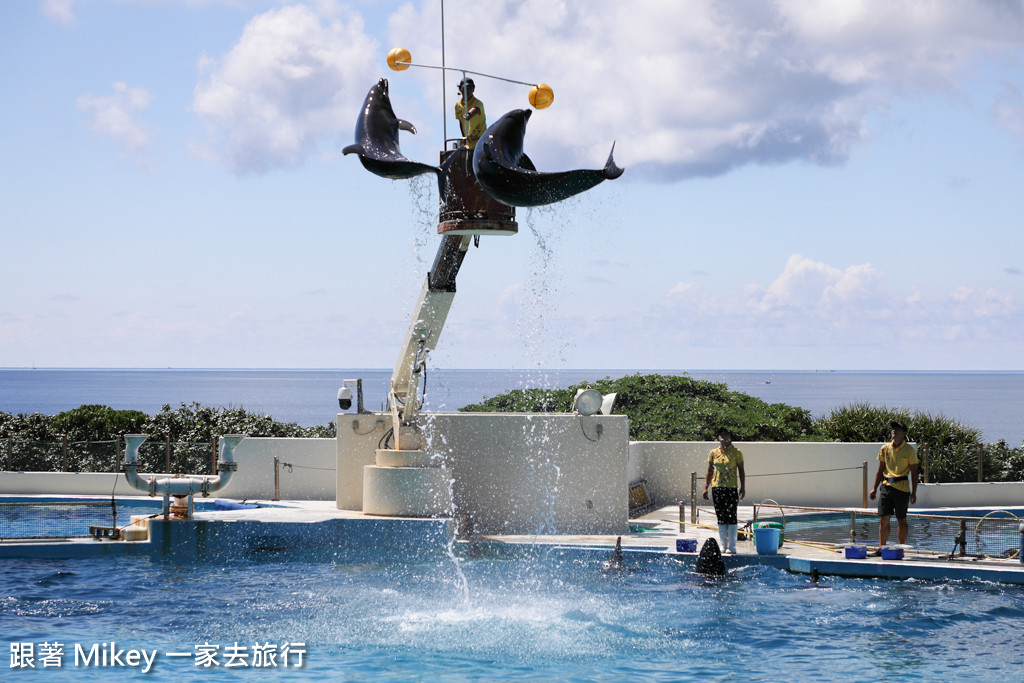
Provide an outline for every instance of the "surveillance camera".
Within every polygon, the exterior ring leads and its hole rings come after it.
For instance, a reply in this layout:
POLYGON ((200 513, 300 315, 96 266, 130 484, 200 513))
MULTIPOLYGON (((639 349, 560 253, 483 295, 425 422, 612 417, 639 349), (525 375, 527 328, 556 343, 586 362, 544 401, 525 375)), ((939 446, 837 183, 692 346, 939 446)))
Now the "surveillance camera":
POLYGON ((338 392, 338 399, 340 410, 347 410, 352 407, 353 395, 352 390, 346 386, 342 386, 338 392))

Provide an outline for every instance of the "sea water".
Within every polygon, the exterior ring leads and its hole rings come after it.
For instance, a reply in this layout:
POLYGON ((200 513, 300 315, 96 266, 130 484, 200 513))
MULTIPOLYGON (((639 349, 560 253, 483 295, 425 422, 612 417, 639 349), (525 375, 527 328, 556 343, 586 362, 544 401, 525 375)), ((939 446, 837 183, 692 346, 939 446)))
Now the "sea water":
MULTIPOLYGON (((174 408, 194 401, 213 407, 240 407, 306 426, 327 424, 337 417, 337 390, 344 379, 363 378, 367 410, 380 409, 384 403, 391 372, 379 369, 315 370, 234 370, 0 369, 0 412, 53 414, 91 403, 155 414, 166 404, 174 408)), ((1024 443, 1024 372, 876 372, 726 371, 704 370, 688 372, 690 376, 726 384, 732 390, 752 395, 771 403, 783 403, 807 409, 819 417, 838 407, 860 402, 944 415, 981 430, 986 443, 1004 439, 1011 447, 1024 443)), ((427 371, 425 405, 427 410, 452 411, 512 389, 565 387, 587 380, 620 377, 640 370, 465 370, 444 369, 427 371)), ((681 374, 681 370, 647 371, 668 374, 681 374)))
POLYGON ((452 559, 444 555, 351 551, 312 556, 282 552, 260 552, 212 563, 161 556, 129 556, 76 560, 8 560, 0 565, 0 629, 12 658, 28 644, 61 643, 64 653, 61 667, 9 667, 4 680, 123 680, 131 666, 74 665, 76 646, 84 653, 96 644, 157 653, 150 676, 154 680, 440 681, 805 680, 1015 680, 1024 661, 1018 633, 1024 609, 1023 587, 973 582, 824 578, 816 585, 806 577, 767 567, 738 567, 722 580, 701 577, 669 555, 627 554, 625 571, 608 572, 601 553, 536 547, 515 558, 492 555, 452 559))

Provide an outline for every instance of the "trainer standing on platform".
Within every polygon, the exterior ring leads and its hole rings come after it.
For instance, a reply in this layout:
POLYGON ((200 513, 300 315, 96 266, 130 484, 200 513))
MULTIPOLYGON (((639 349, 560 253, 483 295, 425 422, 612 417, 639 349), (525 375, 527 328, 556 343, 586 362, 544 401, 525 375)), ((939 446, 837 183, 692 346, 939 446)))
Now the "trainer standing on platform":
POLYGON ((460 126, 461 131, 466 140, 466 147, 472 151, 487 127, 483 103, 475 95, 475 85, 473 79, 465 78, 459 84, 459 91, 461 98, 455 103, 455 114, 460 126))
POLYGON ((869 495, 874 501, 879 486, 884 484, 878 504, 879 524, 879 547, 886 546, 890 532, 890 517, 895 514, 898 528, 898 539, 900 544, 906 543, 908 534, 907 511, 909 504, 916 503, 916 494, 918 486, 918 458, 915 450, 907 442, 908 429, 902 422, 894 421, 890 423, 892 441, 882 447, 878 455, 879 466, 873 487, 869 495))
POLYGON ((745 496, 745 475, 742 452, 732 445, 733 435, 729 429, 723 427, 717 431, 717 438, 720 445, 709 453, 705 486, 703 492, 703 498, 708 500, 708 491, 710 485, 714 504, 722 550, 735 555, 738 530, 737 509, 739 500, 745 496))

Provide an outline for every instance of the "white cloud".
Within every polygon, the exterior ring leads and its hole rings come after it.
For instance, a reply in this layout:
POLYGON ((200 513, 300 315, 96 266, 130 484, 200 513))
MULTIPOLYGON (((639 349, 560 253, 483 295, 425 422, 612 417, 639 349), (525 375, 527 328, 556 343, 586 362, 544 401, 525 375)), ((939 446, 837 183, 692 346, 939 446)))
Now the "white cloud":
MULTIPOLYGON (((983 1, 948 3, 918 0, 895 3, 851 2, 844 0, 777 0, 771 3, 735 3, 719 0, 672 3, 656 0, 570 2, 566 0, 489 0, 483 12, 465 2, 449 2, 445 16, 447 65, 520 80, 546 82, 555 89, 555 105, 532 118, 526 149, 542 168, 602 164, 613 139, 620 164, 659 179, 717 175, 746 164, 777 164, 800 160, 828 166, 844 162, 853 147, 868 139, 867 115, 883 110, 895 94, 952 91, 982 53, 1024 49, 1024 11, 1017 5, 983 1)), ((422 87, 425 103, 441 102, 440 79, 415 68, 398 77, 381 68, 384 51, 398 45, 409 48, 416 64, 440 65, 440 6, 438 0, 402 4, 389 16, 389 45, 382 46, 364 30, 362 18, 327 1, 282 6, 253 18, 228 54, 204 61, 192 108, 211 126, 213 151, 239 174, 299 165, 351 129, 364 92, 382 75, 393 75, 392 95, 415 96, 422 87)), ((526 88, 480 77, 477 86, 492 121, 507 110, 526 106, 526 88)), ((995 111, 1003 125, 1014 131, 1021 117, 1010 90, 995 111)), ((448 74, 449 91, 458 76, 448 74)))
POLYGON ((995 106, 995 116, 1001 126, 1015 135, 1024 137, 1024 99, 1020 88, 1009 82, 1004 82, 995 106))
POLYGON ((765 313, 779 309, 798 309, 805 314, 818 314, 824 311, 837 311, 850 306, 873 301, 876 286, 882 274, 869 264, 854 265, 841 269, 794 254, 789 259, 782 273, 762 292, 755 289, 750 291, 757 309, 765 313))
POLYGON ((977 289, 961 286, 951 292, 950 297, 958 313, 971 317, 984 318, 998 317, 1014 313, 1017 308, 1012 295, 1000 293, 991 288, 977 289))
POLYGON ((69 26, 75 23, 75 16, 73 10, 73 6, 76 0, 42 0, 41 5, 41 13, 48 18, 64 25, 69 26))
MULTIPOLYGON (((489 0, 486 11, 459 11, 463 6, 451 3, 446 7, 447 63, 510 78, 548 82, 555 91, 555 105, 531 119, 527 150, 538 162, 538 150, 550 150, 550 162, 601 164, 611 141, 617 139, 616 154, 623 165, 642 163, 665 179, 718 174, 748 163, 774 164, 798 160, 829 165, 845 161, 852 147, 868 138, 866 115, 884 109, 895 93, 953 90, 981 53, 1024 48, 1024 11, 1018 3, 905 1, 897 3, 853 2, 849 0, 780 0, 770 3, 735 3, 722 0, 695 0, 686 2, 593 0, 584 3, 561 0, 489 0)), ((411 50, 416 63, 439 63, 437 31, 422 28, 438 25, 439 7, 435 0, 417 10, 408 5, 392 17, 393 41, 411 50)), ((483 78, 477 89, 492 119, 510 108, 526 106, 526 90, 483 78)))
POLYGON ((121 82, 114 82, 112 95, 97 95, 86 93, 78 98, 77 103, 81 110, 92 115, 90 126, 97 133, 110 137, 129 150, 138 151, 147 146, 149 141, 149 130, 135 119, 136 115, 146 109, 153 99, 152 95, 144 88, 132 88, 121 82))
POLYGON ((330 3, 318 3, 318 11, 304 5, 290 5, 253 17, 235 46, 220 59, 204 58, 200 64, 203 76, 194 93, 193 110, 211 126, 215 151, 235 173, 261 172, 275 168, 298 166, 326 142, 334 142, 337 133, 354 125, 359 104, 378 76, 379 49, 375 41, 365 33, 362 18, 355 14, 338 17, 330 3))

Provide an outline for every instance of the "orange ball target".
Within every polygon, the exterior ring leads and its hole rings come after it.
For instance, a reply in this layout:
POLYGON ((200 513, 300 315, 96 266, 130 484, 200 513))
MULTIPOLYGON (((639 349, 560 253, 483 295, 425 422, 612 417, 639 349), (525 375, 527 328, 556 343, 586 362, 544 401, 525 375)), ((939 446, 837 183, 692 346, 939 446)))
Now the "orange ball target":
POLYGON ((388 65, 392 70, 399 71, 409 68, 411 60, 411 54, 406 48, 394 48, 388 53, 387 60, 388 65), (399 62, 403 62, 403 64, 399 64, 399 62))
POLYGON ((552 104, 554 97, 552 89, 547 85, 542 83, 532 87, 529 93, 529 101, 532 106, 537 109, 542 109, 546 108, 552 104))

